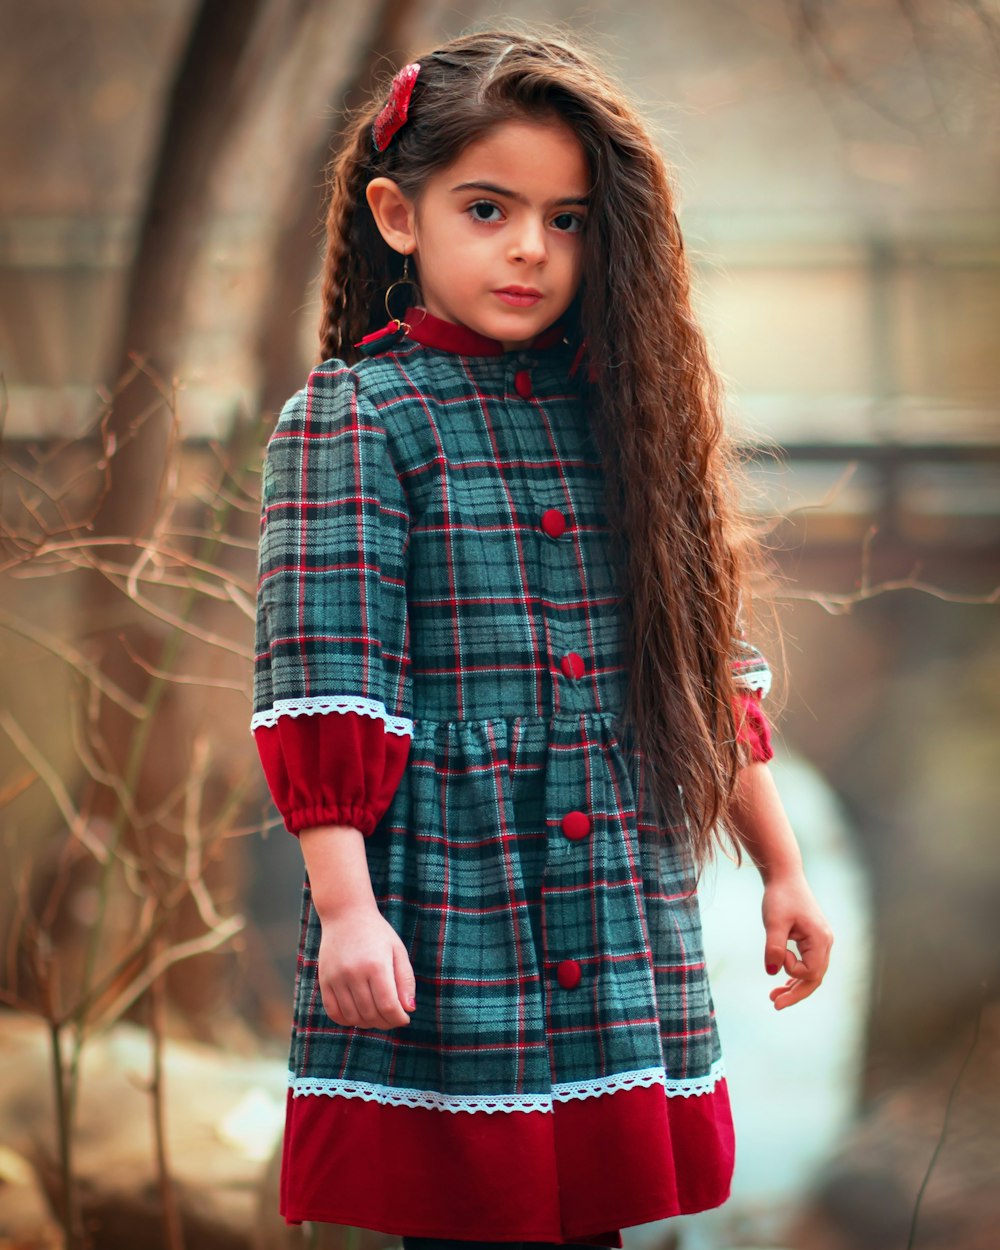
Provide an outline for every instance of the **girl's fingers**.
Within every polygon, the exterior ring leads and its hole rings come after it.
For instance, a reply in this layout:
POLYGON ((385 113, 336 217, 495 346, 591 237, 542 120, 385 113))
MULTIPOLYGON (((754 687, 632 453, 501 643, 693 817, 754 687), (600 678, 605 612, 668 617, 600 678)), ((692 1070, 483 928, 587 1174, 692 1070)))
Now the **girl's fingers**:
POLYGON ((386 1028, 391 1027, 385 1019, 377 1003, 371 980, 363 980, 352 987, 356 1002, 358 1006, 362 1026, 372 1028, 386 1028))
POLYGON ((385 970, 371 987, 375 1006, 381 1021, 381 1026, 387 1029, 409 1024, 409 1017, 402 1008, 397 992, 394 977, 390 976, 389 970, 385 970))
POLYGON ((803 951, 804 959, 789 947, 784 952, 784 960, 780 968, 789 978, 783 985, 770 990, 769 997, 777 1009, 783 1009, 807 998, 819 987, 824 978, 828 962, 826 958, 817 959, 815 952, 803 951))
MULTIPOLYGON (((793 1002, 812 993, 821 983, 828 969, 833 936, 826 930, 816 933, 798 930, 793 926, 790 939, 798 949, 787 946, 780 946, 780 959, 771 953, 772 949, 770 939, 768 943, 768 971, 782 971, 795 982, 803 982, 810 986, 807 992, 796 997, 793 1002)), ((772 1000, 775 996, 780 990, 771 993, 772 1000)))
POLYGON ((356 1009, 348 988, 342 985, 338 990, 330 983, 323 987, 323 1001, 326 1012, 335 1023, 346 1026, 351 1026, 358 1023, 358 1019, 356 1009))
POLYGON ((324 1009, 331 1020, 337 1023, 343 1023, 342 1013, 342 1009, 336 994, 332 987, 326 985, 322 990, 322 1000, 324 1009))
POLYGON ((768 974, 773 976, 782 971, 791 979, 787 985, 770 993, 772 1000, 786 1007, 813 993, 822 981, 828 968, 833 937, 830 927, 805 883, 777 879, 766 884, 762 909, 765 931, 765 963, 768 974))
POLYGON ((390 1029, 409 1024, 410 1019, 399 1000, 392 971, 388 967, 366 975, 357 972, 352 976, 345 974, 335 980, 321 981, 324 1009, 334 1022, 345 1026, 390 1029))
POLYGON ((375 1003, 375 996, 371 992, 371 984, 368 979, 351 981, 351 993, 357 1013, 357 1018, 355 1023, 363 1029, 385 1029, 386 1025, 375 1003))
POLYGON ((765 946, 765 969, 769 975, 776 975, 783 967, 788 954, 786 947, 787 933, 782 933, 776 929, 767 931, 765 946))
POLYGON ((797 979, 788 982, 783 986, 771 991, 769 996, 777 1010, 782 1010, 810 996, 819 986, 821 982, 817 980, 812 981, 797 979))
POLYGON ((337 990, 337 997, 343 1013, 343 1017, 339 1022, 346 1025, 355 1026, 363 1025, 362 1013, 354 994, 353 987, 346 981, 339 984, 337 990))
POLYGON ((408 1008, 413 996, 414 977, 405 948, 395 931, 381 915, 375 913, 344 936, 334 926, 322 935, 319 978, 328 1015, 338 1023, 349 1026, 388 1030, 409 1024, 408 1008))
POLYGON ((367 1028, 390 1029, 409 1023, 409 1018, 402 1009, 396 995, 394 983, 387 968, 378 971, 366 979, 359 979, 352 982, 350 987, 357 1014, 356 1020, 351 1022, 367 1028))
POLYGON ((769 996, 777 1009, 782 1010, 810 996, 822 983, 826 970, 826 958, 816 960, 815 952, 807 950, 803 952, 804 960, 791 949, 785 951, 784 969, 789 979, 783 985, 771 990, 769 996))
POLYGON ((785 951, 784 965, 783 963, 784 970, 789 977, 797 979, 811 976, 811 970, 803 960, 790 948, 785 951))
POLYGON ((396 991, 399 1001, 407 1011, 415 1010, 416 1002, 415 995, 416 987, 415 976, 408 952, 401 940, 393 949, 393 973, 396 991))

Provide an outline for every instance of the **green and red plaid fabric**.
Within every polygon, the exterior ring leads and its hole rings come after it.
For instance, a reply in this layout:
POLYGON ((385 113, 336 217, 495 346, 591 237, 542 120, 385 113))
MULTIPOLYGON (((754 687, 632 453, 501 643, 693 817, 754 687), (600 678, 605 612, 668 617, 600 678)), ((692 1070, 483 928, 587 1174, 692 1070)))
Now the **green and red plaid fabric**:
MULTIPOLYGON (((290 1068, 291 1093, 360 1099, 386 1106, 458 1111, 551 1110, 561 1102, 654 1085, 670 1096, 710 1096, 722 1076, 721 1054, 702 947, 694 871, 678 840, 652 819, 640 754, 629 748, 618 719, 625 695, 617 582, 602 499, 603 478, 569 342, 499 355, 473 335, 445 348, 405 337, 352 367, 329 360, 285 406, 268 447, 264 475, 253 726, 272 788, 290 828, 348 818, 362 828, 376 900, 407 946, 416 976, 418 1008, 407 1027, 389 1031, 338 1026, 323 1012, 316 977, 320 929, 306 884, 290 1068)), ((760 653, 744 640, 734 648, 734 669, 746 690, 765 692, 770 672, 760 653)))

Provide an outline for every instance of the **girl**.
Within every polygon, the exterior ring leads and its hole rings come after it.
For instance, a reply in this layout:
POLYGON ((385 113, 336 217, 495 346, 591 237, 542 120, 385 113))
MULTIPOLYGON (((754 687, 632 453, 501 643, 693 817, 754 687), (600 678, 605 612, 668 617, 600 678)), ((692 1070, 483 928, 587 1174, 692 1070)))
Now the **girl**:
POLYGON ((638 115, 590 57, 561 40, 495 32, 462 36, 406 67, 361 119, 335 166, 328 223, 321 364, 281 413, 264 466, 254 733, 274 799, 307 864, 283 1162, 282 1209, 288 1221, 325 1221, 401 1234, 407 1250, 426 1242, 621 1245, 620 1227, 719 1205, 728 1196, 734 1144, 726 1084, 702 951, 695 885, 721 821, 757 863, 764 881, 765 967, 789 977, 770 997, 779 1010, 808 996, 824 978, 831 940, 768 771, 767 663, 739 634, 738 605, 745 564, 722 434, 719 393, 689 301, 688 271, 664 166, 638 115), (390 310, 406 288, 413 298, 399 320, 390 310))

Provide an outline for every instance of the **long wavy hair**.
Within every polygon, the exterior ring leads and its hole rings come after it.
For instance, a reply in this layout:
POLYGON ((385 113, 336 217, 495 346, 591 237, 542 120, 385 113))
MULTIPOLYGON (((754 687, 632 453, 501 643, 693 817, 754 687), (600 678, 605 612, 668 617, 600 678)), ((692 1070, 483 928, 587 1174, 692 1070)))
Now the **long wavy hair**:
POLYGON ((357 361, 356 341, 385 323, 384 292, 402 273, 402 258, 383 241, 365 198, 366 184, 379 175, 392 178, 415 200, 426 180, 499 123, 525 119, 562 119, 578 136, 589 162, 593 187, 584 232, 583 278, 571 312, 588 350, 587 400, 605 471, 607 515, 624 572, 622 640, 629 672, 625 728, 644 762, 656 816, 684 829, 698 864, 711 858, 745 753, 737 738, 732 661, 743 584, 757 550, 737 506, 738 463, 723 428, 721 388, 691 306, 689 270, 665 162, 633 105, 590 54, 563 37, 497 29, 460 36, 421 57, 407 121, 381 154, 373 146, 371 126, 386 97, 376 98, 352 120, 344 146, 331 165, 320 340, 322 357, 357 361))

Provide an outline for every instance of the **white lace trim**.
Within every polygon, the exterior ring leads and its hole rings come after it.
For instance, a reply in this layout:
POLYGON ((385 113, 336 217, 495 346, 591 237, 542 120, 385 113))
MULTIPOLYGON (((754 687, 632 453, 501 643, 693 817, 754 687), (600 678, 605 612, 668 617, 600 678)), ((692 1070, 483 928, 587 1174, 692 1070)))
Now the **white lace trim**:
POLYGON ((273 727, 281 716, 293 717, 336 713, 353 712, 383 721, 386 732, 402 736, 413 737, 413 719, 390 715, 382 702, 355 696, 335 695, 275 700, 272 707, 253 714, 251 721, 251 732, 262 726, 273 727))
POLYGON ((688 1097, 710 1093, 725 1074, 723 1060, 719 1058, 705 1075, 684 1079, 667 1077, 663 1068, 653 1068, 620 1073, 593 1080, 553 1085, 553 1098, 559 1101, 588 1098, 631 1088, 646 1087, 658 1084, 663 1086, 668 1097, 688 1097))
POLYGON ((551 1094, 447 1094, 436 1091, 400 1088, 331 1078, 298 1077, 289 1072, 289 1084, 294 1097, 315 1096, 358 1098, 386 1105, 436 1109, 455 1113, 461 1111, 486 1113, 522 1111, 552 1112, 554 1103, 597 1097, 628 1089, 661 1085, 668 1097, 691 1097, 710 1093, 725 1074, 723 1062, 720 1058, 706 1075, 684 1079, 668 1078, 661 1067, 620 1073, 587 1081, 554 1084, 551 1094))
POLYGON ((552 1111, 552 1098, 546 1094, 478 1095, 446 1094, 434 1091, 390 1087, 360 1082, 321 1078, 295 1077, 290 1073, 289 1082, 294 1096, 321 1095, 332 1097, 358 1098, 387 1105, 434 1109, 453 1112, 552 1111))
POLYGON ((772 675, 769 669, 753 671, 735 676, 734 685, 753 691, 760 691, 762 697, 767 696, 770 691, 772 683, 772 675))

